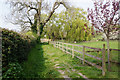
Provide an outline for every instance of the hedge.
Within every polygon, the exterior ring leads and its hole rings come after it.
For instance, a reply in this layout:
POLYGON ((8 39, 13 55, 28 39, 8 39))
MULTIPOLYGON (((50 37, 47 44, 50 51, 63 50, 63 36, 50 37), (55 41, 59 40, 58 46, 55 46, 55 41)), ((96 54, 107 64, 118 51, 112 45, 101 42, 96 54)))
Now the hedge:
POLYGON ((36 40, 27 36, 25 36, 11 30, 11 31, 6 29, 2 29, 2 61, 3 73, 7 71, 9 67, 7 66, 11 63, 16 63, 16 62, 20 64, 21 63, 25 61, 26 59, 27 61, 27 57, 29 52, 31 48, 35 46, 36 42, 36 40))

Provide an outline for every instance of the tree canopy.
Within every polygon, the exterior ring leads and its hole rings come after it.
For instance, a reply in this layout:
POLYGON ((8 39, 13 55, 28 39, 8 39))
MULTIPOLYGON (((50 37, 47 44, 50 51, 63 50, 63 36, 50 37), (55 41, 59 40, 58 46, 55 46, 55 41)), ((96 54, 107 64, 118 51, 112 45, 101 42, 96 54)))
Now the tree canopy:
POLYGON ((58 14, 54 14, 48 24, 47 24, 45 29, 44 29, 46 32, 47 37, 53 39, 65 39, 72 42, 77 41, 77 42, 81 41, 90 40, 92 35, 92 27, 90 26, 86 26, 90 24, 89 23, 86 18, 85 15, 87 14, 84 10, 80 8, 76 8, 72 7, 74 11, 69 11, 71 10, 66 11, 62 11, 62 12, 58 14))
POLYGON ((9 0, 8 2, 11 6, 12 11, 11 14, 12 15, 10 20, 11 20, 12 23, 21 25, 22 29, 24 30, 30 28, 33 30, 34 29, 35 29, 34 32, 38 32, 37 33, 40 39, 40 35, 42 34, 43 30, 43 29, 46 24, 50 19, 57 8, 62 4, 66 9, 70 8, 70 6, 63 0, 60 1, 56 0, 53 4, 53 5, 45 0, 34 0, 34 2, 30 1, 23 1, 21 0, 17 1, 13 1, 9 0), (45 14, 47 15, 44 15, 45 14))

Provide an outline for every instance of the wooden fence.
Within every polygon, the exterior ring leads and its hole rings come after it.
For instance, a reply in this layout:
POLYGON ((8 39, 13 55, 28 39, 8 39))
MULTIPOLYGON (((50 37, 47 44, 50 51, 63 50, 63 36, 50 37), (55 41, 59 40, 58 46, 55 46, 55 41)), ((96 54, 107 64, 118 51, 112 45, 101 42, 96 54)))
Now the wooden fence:
MULTIPOLYGON (((115 61, 112 61, 111 51, 120 51, 120 49, 111 49, 110 47, 109 51, 110 49, 110 56, 109 61, 112 62, 119 63, 115 61)), ((91 51, 85 51, 89 53, 90 52, 98 52, 99 54, 99 50, 95 50, 91 51)), ((104 50, 107 51, 107 49, 104 50)), ((101 50, 100 47, 99 49, 101 50)))
MULTIPOLYGON (((81 60, 82 60, 82 64, 85 64, 86 63, 99 69, 102 70, 102 74, 104 77, 107 70, 106 67, 106 61, 105 57, 106 59, 105 54, 106 56, 105 51, 107 51, 107 49, 105 49, 105 44, 103 44, 102 50, 101 48, 97 48, 85 46, 73 44, 60 42, 55 41, 51 41, 48 43, 53 44, 54 47, 58 48, 67 53, 73 56, 72 57, 72 58, 76 57, 77 58, 81 60), (85 57, 86 56, 88 56, 92 58, 97 59, 97 60, 102 61, 102 65, 101 66, 86 60, 85 57), (97 56, 95 56, 87 53, 89 53, 90 52, 97 52, 97 56), (76 46, 82 48, 81 52, 80 50, 76 50, 75 48, 76 46), (75 52, 79 53, 83 56, 81 57, 77 55, 75 55, 75 52), (102 57, 101 55, 102 58, 98 57, 99 52, 103 53, 102 54, 102 57), (92 49, 92 51, 86 51, 86 49, 92 49), (67 46, 73 46, 71 48, 67 46)), ((112 50, 115 51, 120 51, 120 49, 114 49, 110 49, 110 53, 112 50)), ((110 60, 111 62, 111 57, 113 56, 110 56, 110 60)), ((108 66, 109 68, 109 65, 108 66)))
POLYGON ((81 60, 82 60, 82 64, 86 63, 92 66, 94 66, 99 69, 102 70, 102 75, 105 76, 105 73, 107 69, 106 70, 106 65, 105 61, 106 63, 105 58, 105 52, 106 48, 105 50, 105 44, 103 44, 103 48, 102 49, 100 48, 95 48, 86 46, 78 45, 68 43, 58 42, 52 41, 48 43, 53 44, 54 47, 56 47, 69 54, 72 55, 72 58, 76 57, 81 60), (85 51, 86 48, 91 49, 93 49, 95 51, 100 52, 101 50, 102 54, 102 58, 98 57, 98 56, 91 55, 85 52, 91 52, 89 51, 85 51), (85 56, 88 56, 98 60, 102 61, 102 66, 100 66, 94 63, 90 62, 86 60, 85 61, 85 56), (74 46, 75 48, 75 46, 83 48, 82 49, 80 52, 79 50, 75 50, 74 46), (82 59, 81 57, 74 54, 76 52, 82 54, 82 59), (68 47, 68 45, 72 46, 72 48, 68 47))

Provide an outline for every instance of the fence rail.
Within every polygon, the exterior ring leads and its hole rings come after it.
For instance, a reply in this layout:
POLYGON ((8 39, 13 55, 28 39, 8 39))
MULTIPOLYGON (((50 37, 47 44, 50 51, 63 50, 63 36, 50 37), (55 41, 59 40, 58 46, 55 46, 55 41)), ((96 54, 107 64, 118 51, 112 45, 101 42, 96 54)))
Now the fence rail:
MULTIPOLYGON (((106 65, 105 61, 106 63, 105 58, 105 51, 108 49, 105 49, 105 44, 103 44, 103 48, 101 49, 102 48, 97 48, 91 47, 80 45, 73 44, 60 42, 59 42, 52 41, 48 43, 55 45, 53 46, 56 47, 69 54, 72 55, 72 58, 76 57, 77 58, 81 60, 82 60, 83 65, 85 63, 86 63, 99 69, 102 70, 102 75, 105 76, 105 73, 107 69, 106 70, 106 65), (95 59, 102 61, 102 66, 100 66, 94 63, 90 62, 86 60, 85 61, 85 56, 88 56, 95 59), (89 52, 99 52, 97 53, 101 52, 102 54, 102 58, 100 58, 100 57, 89 54, 87 53, 89 52), (76 51, 75 46, 80 47, 82 48, 81 52, 80 50, 77 50, 76 51), (75 56, 75 52, 80 53, 81 56, 82 54, 82 59, 80 56, 76 55, 75 56), (91 49, 94 51, 85 51, 85 49, 91 49), (68 46, 68 45, 72 47, 71 48, 69 47, 68 46)), ((109 49, 111 50, 120 51, 119 49, 109 49)))
POLYGON ((85 46, 85 48, 92 49, 99 51, 103 50, 101 48, 97 48, 85 46))
MULTIPOLYGON (((120 49, 110 49, 111 52, 112 50, 115 51, 120 51, 120 49)), ((106 48, 106 50, 107 50, 107 49, 106 48)))
MULTIPOLYGON (((105 58, 101 58, 88 54, 85 52, 85 48, 93 49, 99 51, 97 50, 104 52, 105 49, 103 48, 104 49, 90 47, 86 46, 78 45, 71 44, 69 43, 55 42, 52 41, 49 43, 54 45, 54 47, 56 47, 69 54, 72 55, 72 58, 76 57, 81 60, 82 60, 83 64, 86 63, 99 69, 102 70, 102 74, 104 77, 105 74, 105 69, 106 71, 105 67, 106 69, 105 64, 105 58), (98 60, 101 60, 102 62, 102 66, 97 65, 94 63, 90 62, 86 60, 85 61, 85 56, 88 56, 98 60), (81 47, 84 49, 82 51, 76 50, 75 51, 74 46, 81 47), (82 58, 76 55, 74 55, 74 52, 78 52, 78 53, 82 54, 82 58), (72 48, 69 48, 68 45, 72 46, 72 48), (67 51, 69 50, 72 52, 67 51)), ((102 57, 105 57, 105 53, 104 53, 102 57)))

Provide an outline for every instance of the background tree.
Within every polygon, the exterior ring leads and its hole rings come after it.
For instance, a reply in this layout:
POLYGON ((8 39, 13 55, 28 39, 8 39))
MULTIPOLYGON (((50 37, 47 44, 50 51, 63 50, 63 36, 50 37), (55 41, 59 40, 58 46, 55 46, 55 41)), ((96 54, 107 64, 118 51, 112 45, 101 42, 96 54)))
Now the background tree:
POLYGON ((60 4, 64 5, 64 7, 68 9, 69 7, 70 9, 69 4, 68 6, 66 2, 64 2, 64 0, 59 1, 57 0, 55 1, 52 8, 51 8, 50 4, 51 6, 51 4, 44 0, 34 0, 34 2, 30 1, 29 2, 20 0, 18 1, 13 1, 9 0, 9 2, 11 6, 12 11, 12 15, 11 19, 12 18, 11 22, 15 24, 20 24, 22 26, 23 30, 26 29, 30 28, 32 25, 32 29, 34 27, 35 29, 35 23, 37 27, 37 30, 38 40, 40 39, 40 35, 42 34, 44 26, 45 26, 47 22, 48 22, 55 11, 60 5, 60 4), (48 15, 46 17, 45 15, 43 19, 42 16, 43 18, 42 14, 44 13, 48 15))
POLYGON ((94 3, 94 9, 89 9, 88 7, 88 18, 91 22, 94 27, 98 30, 102 32, 106 35, 107 41, 107 45, 108 59, 108 63, 110 66, 110 60, 109 62, 110 58, 110 54, 109 49, 110 49, 109 40, 109 36, 110 32, 114 29, 114 26, 118 25, 118 21, 120 20, 119 13, 119 0, 110 0, 112 1, 108 0, 109 1, 105 0, 97 0, 97 1, 95 0, 94 3))
POLYGON ((47 38, 54 40, 60 39, 61 37, 61 25, 59 19, 58 21, 59 17, 58 15, 60 15, 56 13, 54 14, 53 14, 49 22, 47 23, 45 29, 44 27, 44 31, 47 33, 44 35, 47 35, 47 38))
POLYGON ((88 40, 90 40, 92 36, 91 30, 92 31, 91 27, 85 26, 88 25, 89 22, 87 21, 86 16, 85 18, 86 13, 83 9, 79 8, 76 8, 72 7, 72 11, 70 10, 66 11, 62 11, 62 12, 58 14, 54 14, 51 18, 51 19, 46 26, 48 27, 45 29, 44 30, 46 31, 46 35, 50 37, 48 38, 54 39, 52 40, 58 39, 62 39, 62 40, 64 39, 70 42, 74 42, 74 41, 78 42, 88 40), (87 25, 84 25, 85 24, 87 25))
POLYGON ((88 25, 89 23, 86 18, 86 16, 85 18, 86 13, 83 9, 79 8, 74 8, 74 11, 67 11, 65 12, 65 16, 66 20, 63 22, 67 23, 65 25, 65 29, 64 29, 66 33, 66 39, 69 41, 73 41, 71 42, 77 41, 78 42, 88 40, 90 40, 91 32, 90 27, 85 26, 84 24, 88 25))

